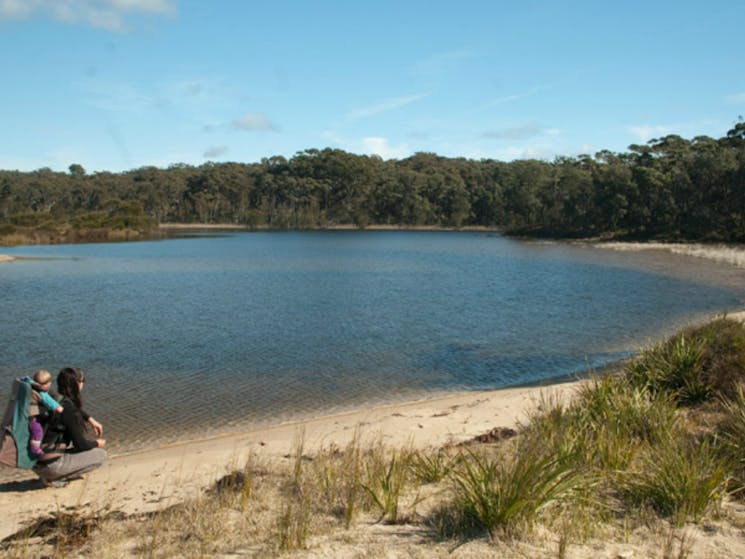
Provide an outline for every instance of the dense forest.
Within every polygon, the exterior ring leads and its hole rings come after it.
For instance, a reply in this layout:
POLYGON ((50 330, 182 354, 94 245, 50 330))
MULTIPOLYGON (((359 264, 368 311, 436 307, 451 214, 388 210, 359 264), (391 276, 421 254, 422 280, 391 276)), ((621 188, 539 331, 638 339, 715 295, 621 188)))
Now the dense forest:
POLYGON ((688 140, 674 134, 629 147, 626 153, 599 152, 593 156, 560 157, 551 162, 536 160, 497 161, 442 157, 431 153, 418 153, 406 159, 385 161, 376 156, 357 155, 334 149, 308 149, 288 159, 276 156, 253 163, 207 163, 200 166, 176 164, 166 168, 144 167, 120 173, 100 172, 89 174, 80 164, 71 164, 67 174, 41 168, 33 172, 0 171, 0 243, 25 242, 51 242, 112 237, 112 232, 123 231, 125 236, 147 233, 163 222, 242 224, 250 228, 311 229, 347 225, 361 227, 384 225, 447 227, 487 226, 515 234, 561 237, 588 237, 745 242, 745 123, 742 118, 719 140, 702 135, 688 140))

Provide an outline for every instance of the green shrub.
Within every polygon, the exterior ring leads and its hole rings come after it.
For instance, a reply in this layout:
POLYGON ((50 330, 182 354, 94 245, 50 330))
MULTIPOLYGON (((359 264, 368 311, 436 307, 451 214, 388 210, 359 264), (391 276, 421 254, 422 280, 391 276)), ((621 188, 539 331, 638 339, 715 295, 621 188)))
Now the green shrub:
POLYGON ((76 229, 96 229, 108 227, 108 213, 101 211, 97 211, 95 212, 87 212, 78 214, 70 220, 70 224, 76 229))
POLYGON ((47 213, 35 212, 27 212, 29 213, 16 214, 9 216, 8 220, 11 225, 22 227, 37 227, 49 221, 51 216, 47 213))

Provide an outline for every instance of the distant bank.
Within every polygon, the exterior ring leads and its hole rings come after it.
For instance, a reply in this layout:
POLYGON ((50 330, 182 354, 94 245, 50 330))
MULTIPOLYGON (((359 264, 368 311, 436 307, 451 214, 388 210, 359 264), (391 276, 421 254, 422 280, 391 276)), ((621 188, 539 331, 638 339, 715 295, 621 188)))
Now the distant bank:
MULTIPOLYGON (((501 230, 497 228, 482 226, 449 227, 435 226, 395 225, 388 225, 382 224, 360 227, 353 224, 342 224, 338 225, 320 227, 308 230, 318 231, 327 230, 339 230, 402 231, 469 231, 500 232, 501 230)), ((249 226, 229 223, 219 224, 189 223, 160 223, 158 228, 164 230, 194 229, 235 230, 255 231, 256 230, 269 231, 278 230, 265 226, 249 226)), ((281 229, 281 231, 287 231, 287 229, 281 229)))

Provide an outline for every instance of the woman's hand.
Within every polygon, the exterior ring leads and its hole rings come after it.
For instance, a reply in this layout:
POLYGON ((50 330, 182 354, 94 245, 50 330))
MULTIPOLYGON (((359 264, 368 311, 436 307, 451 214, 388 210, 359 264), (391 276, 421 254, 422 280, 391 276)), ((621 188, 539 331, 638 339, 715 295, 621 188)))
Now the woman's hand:
POLYGON ((93 418, 89 416, 88 421, 89 425, 90 424, 94 431, 97 437, 101 437, 103 433, 103 428, 102 424, 101 424, 93 418))
POLYGON ((105 447, 106 441, 103 439, 97 439, 96 442, 98 448, 102 448, 105 447))

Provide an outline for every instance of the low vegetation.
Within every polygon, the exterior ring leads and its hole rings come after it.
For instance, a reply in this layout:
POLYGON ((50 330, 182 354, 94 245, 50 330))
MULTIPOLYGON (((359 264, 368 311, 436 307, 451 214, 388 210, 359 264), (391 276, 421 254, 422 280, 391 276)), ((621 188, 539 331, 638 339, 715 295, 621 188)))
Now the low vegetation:
POLYGON ((690 531, 703 523, 731 521, 741 529, 745 476, 745 325, 723 317, 700 327, 688 329, 645 351, 616 374, 589 380, 569 403, 561 403, 547 394, 517 432, 435 449, 388 448, 377 440, 365 441, 359 433, 346 448, 332 446, 307 455, 302 433, 281 465, 252 456, 244 467, 223 477, 201 497, 157 512, 126 517, 114 511, 74 512, 49 516, 2 542, 0 550, 8 557, 221 557, 225 556, 270 557, 282 554, 345 555, 386 556, 404 528, 422 556, 446 556, 474 541, 504 557, 568 557, 571 549, 593 542, 628 542, 641 529, 652 542, 655 557, 691 557, 696 543, 690 531))
POLYGON ((108 204, 104 209, 93 211, 78 211, 69 215, 51 215, 47 213, 27 212, 14 215, 6 219, 0 219, 0 245, 48 244, 134 240, 152 233, 157 227, 157 221, 143 213, 141 206, 135 203, 118 202, 108 204))

